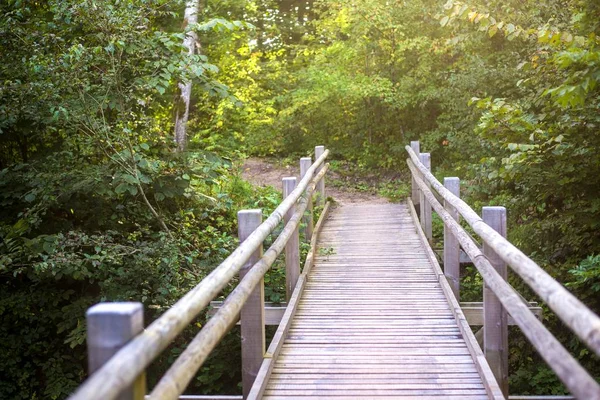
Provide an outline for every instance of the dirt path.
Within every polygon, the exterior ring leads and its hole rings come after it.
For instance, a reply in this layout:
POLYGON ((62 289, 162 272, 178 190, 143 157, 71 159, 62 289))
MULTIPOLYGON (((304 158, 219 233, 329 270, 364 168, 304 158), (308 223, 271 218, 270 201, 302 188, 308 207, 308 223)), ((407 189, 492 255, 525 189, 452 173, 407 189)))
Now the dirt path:
MULTIPOLYGON (((245 162, 242 168, 242 176, 248 181, 259 186, 265 186, 269 185, 281 191, 282 182, 282 178, 293 176, 299 177, 299 166, 291 165, 279 166, 259 158, 249 158, 245 162)), ((328 184, 327 182, 334 182, 339 181, 339 175, 332 171, 328 171, 326 177, 326 195, 333 198, 338 204, 354 204, 358 203, 381 204, 388 203, 388 200, 376 194, 354 191, 347 189, 342 186, 328 184)))

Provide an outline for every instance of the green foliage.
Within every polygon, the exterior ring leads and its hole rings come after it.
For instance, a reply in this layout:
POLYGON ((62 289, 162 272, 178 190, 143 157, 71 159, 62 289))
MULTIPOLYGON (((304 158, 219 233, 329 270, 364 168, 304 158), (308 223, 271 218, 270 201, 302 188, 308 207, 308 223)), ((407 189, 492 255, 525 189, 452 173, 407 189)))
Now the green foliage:
POLYGON ((572 276, 574 280, 567 283, 567 286, 574 288, 587 289, 588 297, 594 300, 597 296, 593 293, 600 292, 600 255, 591 255, 583 260, 573 269, 569 270, 569 272, 572 276))
MULTIPOLYGON (((293 2, 227 0, 203 2, 199 23, 182 28, 183 1, 153 0, 8 1, 1 4, 0 33, 2 48, 0 103, 0 323, 0 398, 64 398, 84 378, 84 309, 99 300, 141 300, 148 310, 147 320, 153 320, 201 279, 236 246, 235 212, 241 208, 262 208, 266 216, 281 200, 275 190, 253 188, 239 177, 238 162, 245 154, 294 156, 322 143, 333 151, 331 169, 338 175, 329 183, 363 193, 378 193, 396 202, 408 195, 404 145, 416 138, 433 157, 435 174, 462 177, 462 197, 475 206, 499 204, 509 208, 509 238, 594 309, 600 311, 597 299, 600 244, 600 166, 597 155, 600 144, 600 60, 598 4, 581 0, 464 2, 451 0, 445 4, 424 0, 410 2, 325 0, 293 2), (173 101, 180 81, 194 82, 188 153, 174 154, 171 137, 173 101), (181 42, 189 29, 198 33, 202 54, 187 54, 181 42)), ((511 388, 522 394, 564 393, 564 389, 518 332, 511 332, 511 388)), ((238 389, 239 337, 234 329, 204 367, 191 388, 198 393, 232 392, 238 389)), ((593 374, 600 374, 597 362, 548 310, 545 323, 593 374)), ((150 383, 177 356, 204 321, 202 315, 149 371, 150 383)), ((279 259, 265 277, 267 301, 280 302, 284 297, 284 265, 279 259)), ((482 279, 468 266, 463 280, 464 300, 480 300, 482 279)), ((434 237, 439 241, 443 233, 441 222, 434 218, 434 237)), ((513 276, 510 283, 527 296, 533 295, 513 276)), ((278 230, 264 244, 271 243, 278 230)))

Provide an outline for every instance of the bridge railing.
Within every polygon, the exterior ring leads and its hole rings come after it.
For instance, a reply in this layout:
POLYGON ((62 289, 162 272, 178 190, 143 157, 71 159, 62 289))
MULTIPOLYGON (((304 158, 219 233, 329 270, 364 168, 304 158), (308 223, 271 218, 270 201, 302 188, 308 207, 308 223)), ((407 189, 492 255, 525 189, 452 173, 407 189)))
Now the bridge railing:
MULTIPOLYGON (((299 229, 301 220, 305 221, 305 237, 310 240, 313 228, 312 215, 313 194, 317 188, 319 205, 325 205, 325 192, 324 177, 329 166, 325 162, 329 151, 318 145, 315 149, 315 163, 306 157, 300 160, 301 180, 297 183, 295 178, 283 178, 284 199, 271 215, 262 223, 262 210, 243 210, 238 213, 238 234, 241 244, 213 271, 161 316, 144 329, 142 303, 100 303, 90 308, 87 313, 89 377, 70 398, 71 400, 112 399, 134 400, 149 399, 177 399, 184 391, 210 353, 233 325, 240 319, 242 342, 242 371, 244 399, 248 394, 265 356, 264 292, 263 277, 280 253, 285 251, 286 263, 286 291, 289 298, 300 276, 299 229), (146 395, 145 370, 160 354, 209 304, 239 272, 240 281, 213 316, 206 323, 148 395, 146 395), (263 253, 263 243, 283 219, 284 228, 268 250, 263 253)), ((211 398, 231 398, 215 396, 211 398)))
POLYGON ((508 396, 508 343, 507 312, 511 316, 534 347, 575 397, 583 399, 600 399, 600 386, 537 318, 519 293, 508 284, 506 264, 534 290, 537 294, 556 314, 595 354, 600 356, 600 318, 589 309, 539 266, 506 239, 506 209, 502 207, 483 207, 482 218, 459 197, 459 178, 444 178, 443 186, 431 173, 430 153, 420 153, 419 142, 411 142, 411 146, 405 146, 409 156, 407 160, 412 176, 412 191, 411 202, 419 205, 421 224, 428 240, 432 241, 432 208, 444 222, 444 272, 457 298, 459 297, 459 245, 465 251, 484 279, 484 351, 489 364, 505 395, 508 396), (460 215, 483 241, 483 249, 479 248, 473 239, 459 224, 460 215))

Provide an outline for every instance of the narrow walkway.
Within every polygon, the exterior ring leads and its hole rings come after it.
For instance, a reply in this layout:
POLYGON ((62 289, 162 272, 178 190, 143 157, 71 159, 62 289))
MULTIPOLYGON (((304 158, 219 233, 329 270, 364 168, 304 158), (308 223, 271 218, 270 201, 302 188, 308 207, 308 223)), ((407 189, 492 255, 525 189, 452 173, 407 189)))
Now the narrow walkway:
POLYGON ((407 207, 403 204, 353 205, 338 207, 326 222, 319 241, 319 247, 326 249, 314 265, 294 319, 265 391, 264 399, 381 399, 461 399, 470 400, 487 398, 484 386, 418 235, 407 207))

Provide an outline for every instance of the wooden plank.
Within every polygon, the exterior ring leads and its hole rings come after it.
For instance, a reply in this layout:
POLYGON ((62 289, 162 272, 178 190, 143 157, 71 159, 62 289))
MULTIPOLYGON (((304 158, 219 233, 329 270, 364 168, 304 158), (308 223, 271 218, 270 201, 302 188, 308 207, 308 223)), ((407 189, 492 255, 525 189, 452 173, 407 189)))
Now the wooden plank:
MULTIPOLYGON (((450 227, 464 249, 472 260, 485 281, 500 300, 502 304, 513 317, 527 338, 570 391, 580 398, 600 398, 600 386, 548 330, 528 309, 520 295, 500 276, 467 233, 445 210, 421 179, 416 177, 416 181, 444 223, 450 227)), ((414 172, 416 167, 408 160, 409 168, 414 172)))
MULTIPOLYGON (((402 395, 380 396, 372 396, 361 394, 360 397, 361 400, 389 399, 398 400, 414 400, 416 396, 410 395, 402 395)), ((443 400, 487 400, 487 396, 483 395, 444 395, 443 400)), ((321 400, 355 400, 358 398, 354 395, 346 396, 335 395, 321 394, 317 397, 321 400)), ((419 395, 418 400, 441 400, 440 396, 432 395, 419 395)), ((287 395, 284 400, 307 400, 307 396, 295 396, 287 395)), ((265 396, 262 400, 281 400, 282 398, 278 396, 265 396)))
MULTIPOLYGON (((421 192, 420 201, 420 215, 421 225, 426 236, 429 242, 433 241, 432 240, 432 210, 431 206, 427 200, 421 192)), ((431 170, 431 160, 430 153, 420 153, 420 160, 427 169, 427 170, 431 170)))
MULTIPOLYGON (((507 314, 499 299, 484 281, 483 295, 484 325, 484 353, 504 395, 508 397, 508 331, 507 314)), ((506 209, 503 207, 483 207, 482 214, 483 221, 505 238, 507 235, 507 220, 506 209)), ((507 265, 485 242, 483 245, 483 253, 501 277, 506 281, 507 279, 507 265)))
MULTIPOLYGON (((420 200, 419 195, 419 189, 413 178, 411 178, 411 196, 413 203, 418 205, 420 200)), ((419 141, 411 141, 410 145, 413 150, 416 154, 420 154, 420 145, 419 141)))
MULTIPOLYGON (((284 302, 280 304, 277 304, 265 302, 264 313, 264 324, 267 326, 277 326, 279 325, 284 314, 286 309, 287 303, 284 302)), ((210 304, 210 308, 207 313, 207 317, 211 317, 215 315, 218 310, 222 307, 223 301, 212 301, 210 304)), ((239 325, 239 321, 236 323, 239 325)))
MULTIPOLYGON (((460 301, 460 246, 457 240, 449 229, 444 225, 443 259, 444 273, 451 287, 456 299, 460 301)), ((456 177, 446 177, 444 180, 444 185, 451 193, 460 198, 460 180, 456 177)), ((451 216, 458 222, 459 220, 459 212, 449 203, 445 201, 444 206, 451 216)))
MULTIPOLYGON (((483 309, 483 303, 481 302, 464 303, 460 302, 461 308, 469 324, 475 326, 483 326, 484 322, 483 309)), ((543 309, 538 306, 536 302, 529 302, 528 305, 529 310, 540 320, 542 319, 543 315, 543 309)), ((509 326, 517 325, 512 316, 508 315, 507 322, 509 326)))
POLYGON ((274 395, 281 396, 318 396, 319 398, 323 395, 336 396, 353 395, 361 398, 366 395, 392 395, 419 396, 425 394, 442 396, 451 395, 486 395, 485 389, 431 389, 426 391, 418 389, 417 390, 387 389, 381 389, 365 387, 364 389, 339 389, 335 390, 303 389, 273 389, 264 391, 266 396, 274 395))
MULTIPOLYGON (((247 273, 231 293, 227 297, 221 309, 203 327, 155 386, 150 395, 150 400, 175 400, 194 377, 196 372, 229 329, 234 325, 236 318, 245 302, 262 279, 275 260, 284 249, 286 244, 290 237, 296 230, 302 218, 307 203, 305 198, 299 200, 295 213, 263 256, 247 273)), ((317 181, 327 172, 328 164, 315 176, 311 185, 307 190, 309 194, 313 191, 317 181)))
MULTIPOLYGON (((265 343, 265 333, 264 292, 264 283, 262 278, 240 311, 241 335, 242 371, 242 388, 243 396, 246 397, 250 390, 253 384, 261 365, 266 346, 265 343)), ((259 227, 262 221, 262 210, 258 209, 254 210, 243 210, 238 213, 238 236, 241 242, 247 239, 255 229, 259 227)), ((253 253, 245 263, 240 271, 240 280, 242 280, 254 265, 262 258, 263 250, 261 244, 253 253)))
MULTIPOLYGON (((325 186, 325 178, 321 178, 317 184, 317 201, 320 206, 324 206, 326 201, 325 186)), ((325 153, 325 147, 321 145, 315 147, 315 158, 318 159, 325 153)), ((317 174, 321 171, 320 166, 316 171, 317 174)))
MULTIPOLYGON (((92 374, 99 369, 124 346, 144 329, 144 315, 142 303, 128 302, 109 302, 95 305, 86 311, 87 330, 88 372, 92 374)), ((120 400, 142 400, 146 392, 146 380, 145 373, 142 373, 131 386, 122 391, 115 399, 120 400)))
MULTIPOLYGON (((300 273, 300 262, 299 239, 299 231, 298 227, 291 236, 285 247, 286 280, 286 300, 289 300, 296 286, 300 273)), ((287 197, 292 193, 296 186, 296 177, 283 178, 283 198, 287 197)), ((292 217, 295 211, 295 207, 292 207, 286 214, 284 217, 284 224, 288 223, 292 217)))
MULTIPOLYGON (((311 240, 314 228, 313 227, 313 198, 312 194, 308 200, 307 209, 304 218, 304 222, 305 226, 304 231, 304 236, 306 241, 310 242, 311 240)), ((311 157, 302 157, 300 160, 300 174, 301 180, 305 176, 312 163, 311 157)))
POLYGON ((299 183, 292 196, 284 200, 250 237, 234 251, 204 279, 123 348, 99 370, 85 381, 68 399, 73 400, 103 400, 115 397, 133 383, 137 378, 173 341, 225 287, 237 273, 247 258, 279 224, 284 214, 295 204, 311 183, 313 174, 325 161, 330 151, 326 150, 307 172, 307 176, 299 183))
POLYGON ((470 328, 459 304, 448 282, 445 278, 435 255, 428 243, 426 236, 420 227, 417 223, 418 219, 412 202, 408 200, 408 206, 415 223, 418 235, 420 237, 434 270, 438 275, 443 292, 453 312, 464 339, 465 343, 469 350, 486 389, 486 392, 490 399, 499 400, 505 398, 476 340, 470 328))
POLYGON ((315 396, 319 398, 352 396, 363 399, 432 394, 439 398, 486 398, 486 392, 472 356, 457 325, 453 310, 449 307, 438 274, 433 269, 406 207, 402 205, 384 205, 368 208, 367 213, 359 207, 342 206, 336 209, 323 230, 319 243, 333 248, 333 254, 316 258, 286 337, 277 356, 270 363, 271 374, 262 398, 276 397, 315 396), (385 240, 402 236, 403 240, 388 240, 387 244, 378 243, 379 238, 385 240), (331 222, 335 222, 335 229, 329 229, 331 222))
POLYGON ((313 263, 313 254, 317 247, 317 241, 323 225, 329 214, 331 204, 328 200, 317 223, 311 241, 311 248, 307 256, 305 264, 301 275, 295 288, 281 322, 274 336, 268 349, 254 384, 246 399, 251 400, 260 399, 263 395, 274 365, 273 358, 276 358, 281 350, 286 335, 291 326, 291 322, 294 316, 301 296, 307 280, 307 275, 311 270, 313 263))
POLYGON ((418 157, 408 145, 406 149, 409 153, 413 174, 419 174, 427 182, 426 186, 432 187, 447 201, 453 205, 472 228, 474 232, 498 254, 522 278, 577 336, 581 339, 594 351, 596 355, 600 356, 600 318, 538 265, 496 231, 489 226, 462 200, 457 198, 444 188, 420 161, 418 157))

